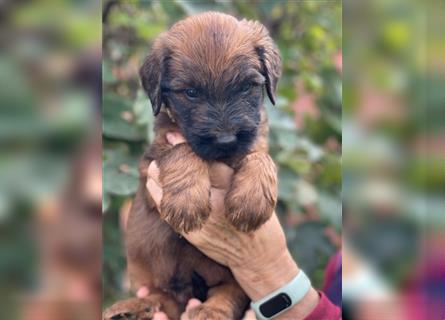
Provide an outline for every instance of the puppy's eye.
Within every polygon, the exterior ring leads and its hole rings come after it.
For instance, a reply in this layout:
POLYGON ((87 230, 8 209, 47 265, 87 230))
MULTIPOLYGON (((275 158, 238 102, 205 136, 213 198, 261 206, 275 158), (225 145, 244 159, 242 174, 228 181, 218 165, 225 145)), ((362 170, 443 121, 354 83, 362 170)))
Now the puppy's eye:
POLYGON ((243 85, 242 85, 240 89, 241 93, 248 93, 251 89, 253 85, 251 83, 247 83, 243 85))
POLYGON ((190 89, 186 89, 185 92, 186 96, 190 98, 197 98, 199 95, 199 91, 197 89, 193 88, 188 88, 190 89))

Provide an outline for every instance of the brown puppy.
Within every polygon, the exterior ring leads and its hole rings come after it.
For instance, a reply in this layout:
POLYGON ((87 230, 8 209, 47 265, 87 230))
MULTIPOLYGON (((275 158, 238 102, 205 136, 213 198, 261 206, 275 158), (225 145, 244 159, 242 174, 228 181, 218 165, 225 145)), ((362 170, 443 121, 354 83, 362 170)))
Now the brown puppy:
POLYGON ((134 290, 144 285, 161 300, 169 319, 179 319, 187 301, 194 296, 206 302, 189 313, 190 319, 240 319, 247 306, 248 299, 227 268, 206 257, 177 233, 198 230, 210 215, 210 187, 208 163, 215 160, 224 162, 236 169, 231 188, 226 197, 227 217, 237 229, 247 232, 255 230, 271 217, 275 207, 277 196, 276 168, 268 154, 267 137, 268 129, 263 104, 265 91, 273 104, 276 85, 281 72, 281 62, 278 51, 264 26, 257 22, 242 20, 220 13, 204 13, 179 22, 156 40, 150 53, 140 70, 142 84, 150 99, 156 119, 154 142, 145 153, 140 165, 140 184, 128 222, 126 241, 129 274, 134 290), (147 168, 154 159, 159 164, 163 196, 159 213, 146 188, 147 168), (188 143, 171 147, 164 136, 170 131, 180 131, 185 137, 188 143))

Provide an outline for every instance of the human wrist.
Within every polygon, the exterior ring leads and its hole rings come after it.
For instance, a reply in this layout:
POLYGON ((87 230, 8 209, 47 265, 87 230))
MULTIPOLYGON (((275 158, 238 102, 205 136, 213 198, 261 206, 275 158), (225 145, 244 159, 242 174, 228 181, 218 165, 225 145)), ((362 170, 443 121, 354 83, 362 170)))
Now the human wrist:
POLYGON ((262 298, 271 292, 283 286, 293 279, 298 274, 299 270, 298 266, 291 256, 288 250, 286 250, 273 259, 268 259, 264 261, 257 260, 243 266, 239 265, 230 268, 234 276, 247 295, 254 301, 262 298))
POLYGON ((276 320, 283 319, 292 319, 296 320, 300 319, 304 319, 311 314, 318 304, 320 300, 320 295, 315 289, 311 287, 307 294, 295 305, 291 307, 287 310, 275 318, 276 320))
MULTIPOLYGON (((298 266, 291 256, 288 250, 286 250, 275 258, 263 263, 253 263, 241 267, 239 266, 231 268, 233 275, 239 284, 252 301, 256 301, 266 296, 276 290, 283 287, 291 281, 300 271, 298 266)), ((320 299, 318 292, 312 286, 307 294, 296 304, 275 319, 303 319, 312 312, 317 305, 320 299)))

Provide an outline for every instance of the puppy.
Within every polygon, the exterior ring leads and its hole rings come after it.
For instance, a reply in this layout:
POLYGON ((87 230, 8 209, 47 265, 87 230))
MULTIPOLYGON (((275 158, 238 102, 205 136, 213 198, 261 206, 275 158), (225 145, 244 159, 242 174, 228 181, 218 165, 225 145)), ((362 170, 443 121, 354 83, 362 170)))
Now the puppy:
POLYGON ((140 185, 128 220, 126 242, 129 275, 134 289, 145 285, 164 308, 170 319, 179 319, 189 298, 195 297, 206 301, 187 315, 192 319, 240 319, 248 304, 248 298, 233 278, 229 269, 209 259, 178 234, 199 230, 210 214, 210 187, 208 163, 212 161, 221 161, 234 168, 235 172, 230 190, 226 197, 227 218, 239 231, 248 232, 256 230, 273 215, 277 197, 277 181, 275 165, 268 154, 267 136, 268 131, 263 102, 265 93, 275 104, 275 91, 281 71, 281 60, 277 49, 264 26, 257 22, 237 19, 225 14, 210 12, 190 17, 177 23, 156 40, 140 71, 142 86, 147 93, 156 117, 154 142, 145 153, 140 164, 140 185), (152 160, 158 163, 163 194, 159 213, 146 188, 147 168, 152 160), (165 136, 168 131, 177 131, 183 134, 188 143, 172 147, 167 142, 165 136))

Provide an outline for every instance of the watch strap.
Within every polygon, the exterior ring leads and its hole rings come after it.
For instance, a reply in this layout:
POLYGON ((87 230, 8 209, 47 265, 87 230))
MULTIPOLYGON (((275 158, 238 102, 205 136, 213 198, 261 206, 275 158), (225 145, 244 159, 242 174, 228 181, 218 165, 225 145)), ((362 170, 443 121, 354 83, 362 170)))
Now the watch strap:
POLYGON ((282 287, 272 292, 263 298, 254 302, 251 302, 251 307, 255 312, 258 320, 263 320, 272 319, 276 316, 284 312, 299 302, 307 294, 311 287, 311 282, 304 272, 301 269, 298 274, 288 283, 282 287))

